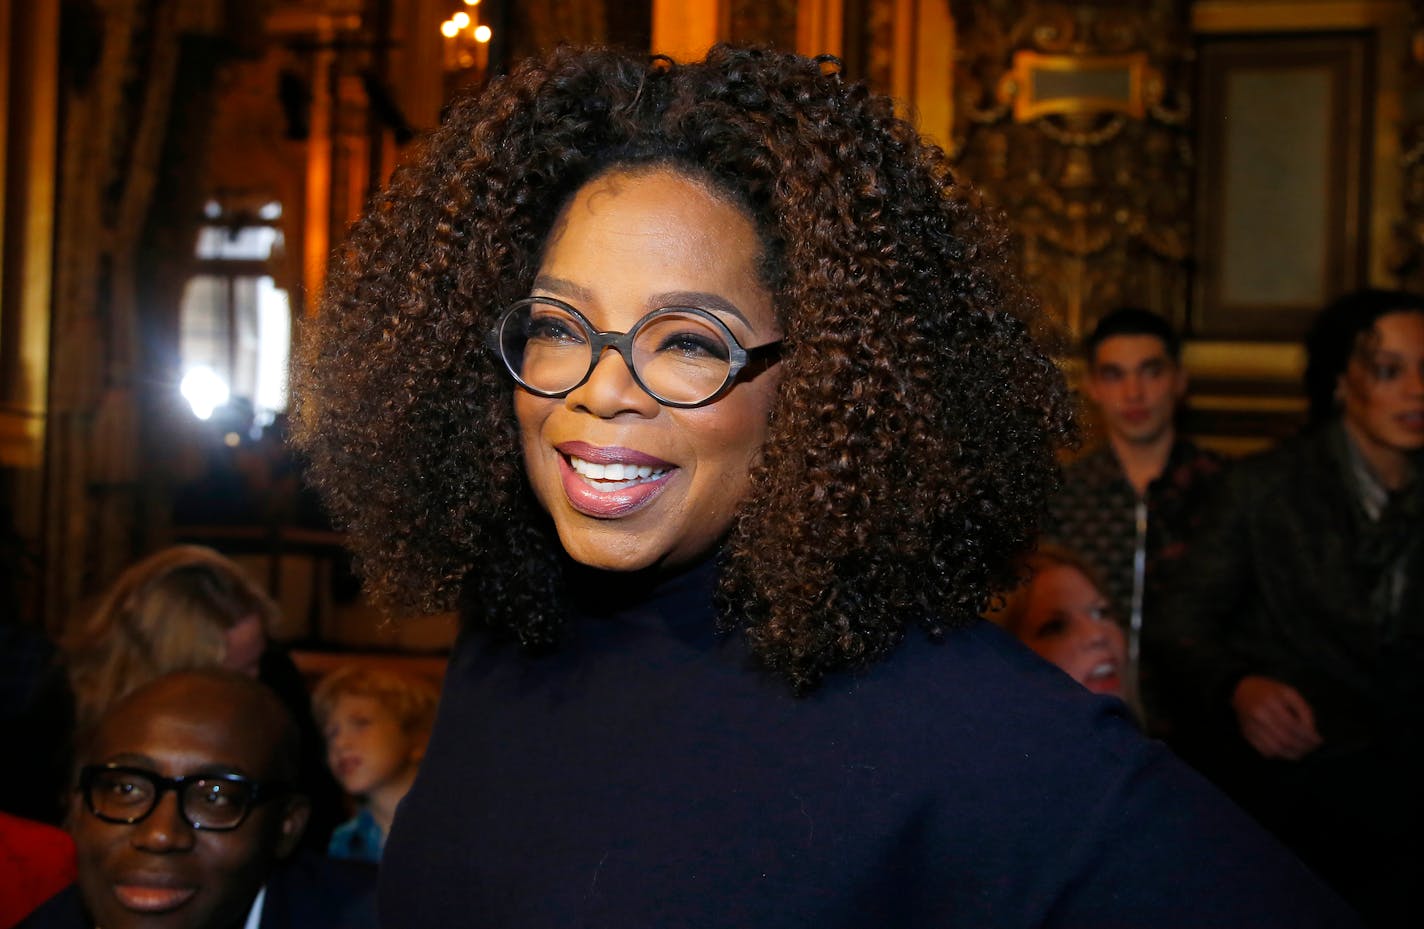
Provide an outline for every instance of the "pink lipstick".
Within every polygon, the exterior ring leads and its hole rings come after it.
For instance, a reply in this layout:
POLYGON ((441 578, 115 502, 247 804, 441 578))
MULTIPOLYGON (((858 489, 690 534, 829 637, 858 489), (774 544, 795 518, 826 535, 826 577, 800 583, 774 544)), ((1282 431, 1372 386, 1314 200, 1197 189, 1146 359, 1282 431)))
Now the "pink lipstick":
POLYGON ((630 515, 647 505, 660 494, 678 469, 672 463, 632 449, 594 446, 583 442, 569 442, 555 446, 560 455, 560 474, 566 497, 574 510, 593 518, 614 519, 630 515))

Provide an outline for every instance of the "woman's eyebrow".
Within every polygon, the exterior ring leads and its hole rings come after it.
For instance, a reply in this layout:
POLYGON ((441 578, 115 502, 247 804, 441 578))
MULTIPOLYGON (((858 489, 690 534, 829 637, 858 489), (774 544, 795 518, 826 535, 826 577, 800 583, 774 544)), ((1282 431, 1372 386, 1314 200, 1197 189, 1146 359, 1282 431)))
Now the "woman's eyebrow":
POLYGON ((551 275, 540 274, 535 277, 531 289, 549 291, 564 296, 581 303, 588 303, 593 302, 593 295, 591 291, 581 285, 563 278, 555 277, 551 275))
MULTIPOLYGON (((750 329, 752 325, 746 316, 735 304, 723 297, 713 293, 698 291, 672 291, 651 295, 644 305, 648 311, 670 306, 692 307, 726 314, 740 321, 750 329)), ((546 274, 538 274, 533 281, 532 289, 548 291, 582 304, 596 303, 592 291, 572 281, 546 274)))
POLYGON ((735 318, 751 329, 751 324, 743 312, 727 299, 712 293, 693 291, 674 291, 655 295, 648 301, 650 310, 670 306, 686 306, 724 313, 735 318))

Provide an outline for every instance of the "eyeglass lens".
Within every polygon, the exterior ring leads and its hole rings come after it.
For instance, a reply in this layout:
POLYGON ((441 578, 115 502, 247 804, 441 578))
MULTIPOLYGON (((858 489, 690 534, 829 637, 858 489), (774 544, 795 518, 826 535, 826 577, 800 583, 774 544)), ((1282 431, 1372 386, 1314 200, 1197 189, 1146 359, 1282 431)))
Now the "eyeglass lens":
MULTIPOLYGON (((724 387, 732 369, 732 347, 725 334, 707 319, 693 313, 670 310, 651 315, 637 325, 631 343, 632 366, 638 379, 655 396, 678 403, 696 403, 711 397, 724 387)), ((534 302, 519 307, 505 323, 501 333, 501 348, 506 362, 526 384, 540 391, 557 394, 569 391, 582 382, 594 363, 592 333, 578 317, 550 303, 534 302)))
MULTIPOLYGON (((234 828, 242 821, 253 798, 253 787, 248 781, 219 778, 197 778, 184 781, 178 786, 180 811, 189 824, 197 828, 220 829, 234 828)), ((156 806, 163 791, 154 777, 137 771, 123 770, 98 770, 88 785, 88 798, 93 812, 102 819, 123 822, 136 822, 146 817, 156 806)))

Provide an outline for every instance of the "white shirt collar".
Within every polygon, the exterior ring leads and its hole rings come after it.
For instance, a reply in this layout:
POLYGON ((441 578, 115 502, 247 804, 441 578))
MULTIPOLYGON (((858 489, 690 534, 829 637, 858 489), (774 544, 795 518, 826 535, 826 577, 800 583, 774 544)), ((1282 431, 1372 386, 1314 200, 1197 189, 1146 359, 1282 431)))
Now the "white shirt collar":
POLYGON ((259 929, 265 898, 265 884, 255 897, 244 925, 244 929, 259 929))

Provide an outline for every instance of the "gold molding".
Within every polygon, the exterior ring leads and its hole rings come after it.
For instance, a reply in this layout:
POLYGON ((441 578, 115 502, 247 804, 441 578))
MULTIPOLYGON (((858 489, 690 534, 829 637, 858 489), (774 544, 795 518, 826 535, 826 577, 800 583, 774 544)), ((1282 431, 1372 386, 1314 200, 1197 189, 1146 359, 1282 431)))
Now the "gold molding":
POLYGON ((4 4, 0 9, 6 20, 4 59, 15 81, 5 85, 0 138, 4 149, 18 157, 6 157, 0 174, 0 224, 14 239, 3 238, 5 256, 0 276, 0 319, 5 319, 4 332, 15 339, 14 346, 4 346, 5 363, 15 369, 1 371, 0 392, 0 465, 33 469, 43 464, 48 393, 50 324, 53 275, 59 103, 58 4, 4 4))
POLYGON ((1197 393, 1188 400, 1187 407, 1196 412, 1299 415, 1307 412, 1308 402, 1304 396, 1290 396, 1232 395, 1205 393, 1197 393))
POLYGON ((1191 377, 1212 380, 1245 380, 1299 384, 1305 367, 1306 355, 1304 347, 1296 343, 1275 343, 1220 341, 1191 341, 1183 345, 1183 363, 1191 377))
POLYGON ((1248 0, 1206 0, 1192 4, 1192 29, 1197 32, 1281 31, 1294 32, 1329 29, 1356 28, 1378 26, 1401 20, 1404 4, 1396 0, 1248 0))

